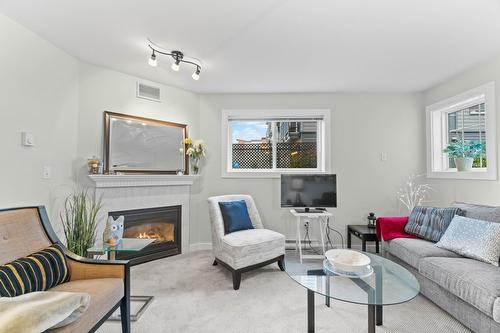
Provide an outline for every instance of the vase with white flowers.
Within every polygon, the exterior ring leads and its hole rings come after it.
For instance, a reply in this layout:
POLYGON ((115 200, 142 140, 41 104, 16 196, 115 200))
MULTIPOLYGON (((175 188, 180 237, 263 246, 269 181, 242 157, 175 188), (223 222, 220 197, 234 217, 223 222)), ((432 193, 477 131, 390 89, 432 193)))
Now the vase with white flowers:
POLYGON ((187 147, 186 152, 190 160, 190 164, 192 168, 192 173, 196 175, 200 173, 200 163, 201 159, 205 157, 205 148, 203 140, 194 140, 191 138, 185 138, 182 143, 187 147))

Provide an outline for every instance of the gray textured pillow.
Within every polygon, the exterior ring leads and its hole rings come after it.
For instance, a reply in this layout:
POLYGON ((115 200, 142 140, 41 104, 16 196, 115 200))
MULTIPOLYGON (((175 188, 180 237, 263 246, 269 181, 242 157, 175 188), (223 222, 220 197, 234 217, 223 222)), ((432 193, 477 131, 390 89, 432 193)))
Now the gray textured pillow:
POLYGON ((444 208, 417 206, 412 211, 409 217, 408 222, 405 226, 405 232, 433 242, 439 241, 453 218, 456 214, 461 215, 461 211, 458 207, 444 208))
POLYGON ((500 249, 500 224, 497 223, 479 220, 461 216, 455 216, 440 241, 435 245, 441 248, 446 249, 466 257, 482 261, 499 267, 500 249))

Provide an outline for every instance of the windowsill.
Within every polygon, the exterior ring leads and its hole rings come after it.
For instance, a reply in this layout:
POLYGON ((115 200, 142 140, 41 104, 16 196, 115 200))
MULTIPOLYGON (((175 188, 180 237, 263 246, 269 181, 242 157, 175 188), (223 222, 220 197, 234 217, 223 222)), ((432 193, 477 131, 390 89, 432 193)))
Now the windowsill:
POLYGON ((476 180, 497 180, 497 173, 493 170, 489 170, 486 168, 477 168, 470 171, 456 171, 456 169, 451 169, 444 171, 437 171, 429 172, 427 175, 428 178, 441 179, 453 179, 476 180))
POLYGON ((280 178, 282 174, 324 174, 327 172, 315 169, 313 170, 294 170, 272 171, 226 171, 222 173, 221 178, 261 178, 266 179, 280 178))

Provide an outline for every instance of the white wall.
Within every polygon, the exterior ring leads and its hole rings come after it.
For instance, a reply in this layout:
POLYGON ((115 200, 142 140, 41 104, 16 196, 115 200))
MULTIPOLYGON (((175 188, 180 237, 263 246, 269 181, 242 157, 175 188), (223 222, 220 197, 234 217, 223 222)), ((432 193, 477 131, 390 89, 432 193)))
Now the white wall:
POLYGON ((102 158, 103 138, 103 112, 108 111, 161 120, 187 124, 189 136, 197 136, 199 129, 199 97, 194 93, 172 87, 163 85, 111 70, 89 64, 81 63, 79 67, 79 95, 78 144, 78 164, 85 168, 86 159, 94 155, 102 158), (136 97, 136 84, 138 80, 161 88, 161 103, 136 97))
MULTIPOLYGON (((78 184, 86 182, 86 159, 94 155, 102 157, 103 114, 105 110, 188 124, 189 134, 196 137, 199 131, 199 99, 196 94, 172 87, 160 85, 162 92, 162 103, 136 98, 136 77, 80 62, 8 18, 0 14, 0 39, 3 43, 0 58, 0 137, 2 156, 0 170, 0 208, 28 205, 46 205, 53 225, 61 238, 62 232, 59 216, 64 199, 78 184), (21 131, 31 131, 35 136, 36 143, 34 147, 21 147, 21 131), (51 165, 52 179, 42 179, 43 165, 51 165)), ((195 186, 193 203, 197 201, 195 186)), ((196 219, 197 210, 192 211, 196 219)))
POLYGON ((76 156, 78 108, 78 61, 3 15, 0 15, 0 39, 2 47, 0 54, 0 140, 1 144, 0 185, 0 208, 44 204, 59 234, 61 233, 58 216, 62 201, 67 193, 72 190, 73 184, 72 166, 76 156), (21 131, 31 131, 35 136, 35 147, 21 147, 21 131), (42 170, 44 165, 51 165, 52 175, 51 179, 42 179, 42 170))
MULTIPOLYGON (((78 183, 88 184, 86 160, 94 155, 102 159, 103 137, 103 111, 110 111, 154 119, 187 124, 189 135, 196 138, 199 132, 199 98, 197 94, 180 89, 155 83, 122 73, 89 64, 81 63, 79 67, 79 108, 77 158, 74 167, 78 169, 77 178, 78 183), (138 80, 161 88, 161 103, 136 97, 136 84, 138 80)), ((196 221, 198 213, 196 207, 198 200, 198 183, 192 189, 193 194, 191 215, 190 219, 196 221)), ((195 228, 191 228, 191 235, 197 232, 195 228)))
MULTIPOLYGON (((172 87, 161 86, 164 100, 160 103, 135 98, 136 77, 79 62, 7 18, 0 16, 0 35, 3 45, 0 58, 0 137, 2 144, 1 187, 0 202, 2 207, 38 204, 46 204, 56 227, 60 232, 58 217, 61 200, 74 187, 74 182, 86 181, 86 159, 93 155, 102 156, 103 111, 107 110, 188 124, 190 136, 203 138, 207 141, 208 155, 200 182, 194 189, 191 220, 191 243, 211 242, 206 200, 208 196, 227 193, 247 193, 253 195, 267 226, 293 237, 293 229, 286 222, 286 210, 279 209, 279 181, 275 179, 221 179, 220 132, 220 110, 225 109, 284 109, 327 108, 332 110, 332 171, 338 174, 339 207, 333 210, 336 228, 344 232, 346 224, 363 223, 368 212, 374 211, 378 214, 397 214, 399 209, 395 196, 396 190, 410 173, 424 171, 424 114, 421 94, 355 94, 343 93, 287 94, 199 95, 172 87), (32 148, 21 147, 20 132, 24 130, 31 131, 36 135, 36 146, 32 148), (52 166, 52 179, 41 180, 42 167, 46 164, 52 166), (389 159, 385 162, 380 161, 380 152, 387 152, 389 159)), ((443 93, 425 94, 430 101, 433 96, 446 95, 446 88, 443 93)), ((498 63, 495 68, 498 76, 498 63)))
POLYGON ((332 160, 333 170, 338 176, 338 208, 332 209, 335 227, 344 233, 348 224, 365 224, 368 212, 373 211, 378 215, 397 214, 399 210, 395 192, 410 173, 424 171, 424 116, 422 111, 421 94, 361 94, 339 93, 319 93, 317 94, 283 94, 201 95, 200 106, 200 120, 203 125, 200 129, 200 135, 206 141, 208 152, 207 160, 202 171, 198 227, 198 235, 193 235, 192 242, 210 242, 210 227, 207 212, 206 198, 213 195, 236 193, 251 194, 255 199, 266 226, 286 234, 289 239, 294 237, 294 229, 291 223, 287 223, 287 210, 280 208, 279 179, 237 179, 221 178, 221 158, 220 154, 221 138, 221 109, 289 109, 326 108, 332 110, 332 160), (379 157, 381 152, 388 152, 389 161, 382 162, 379 157))
MULTIPOLYGON (((425 105, 430 105, 439 101, 466 91, 486 83, 494 81, 496 92, 495 94, 497 114, 496 120, 497 132, 500 127, 500 117, 497 112, 500 107, 500 56, 482 63, 424 92, 424 101, 425 105)), ((436 202, 440 205, 448 205, 453 201, 461 201, 494 205, 500 205, 500 184, 498 180, 494 181, 488 180, 449 180, 440 179, 428 181, 433 185, 436 190, 434 195, 436 202)), ((497 156, 500 156, 500 145, 497 144, 497 156)))

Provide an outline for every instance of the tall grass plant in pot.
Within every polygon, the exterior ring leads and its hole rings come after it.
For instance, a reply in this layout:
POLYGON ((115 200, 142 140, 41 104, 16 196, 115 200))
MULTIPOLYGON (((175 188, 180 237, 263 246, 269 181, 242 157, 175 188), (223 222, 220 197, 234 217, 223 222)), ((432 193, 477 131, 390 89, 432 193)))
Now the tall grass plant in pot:
POLYGON ((95 196, 86 189, 78 189, 66 198, 65 203, 64 210, 60 215, 66 240, 67 248, 72 252, 83 257, 87 257, 87 249, 93 246, 96 239, 97 219, 97 215, 102 206, 100 198, 96 199, 95 196))
POLYGON ((454 140, 449 143, 443 151, 449 155, 449 157, 454 159, 457 170, 461 172, 466 171, 471 171, 472 169, 473 163, 476 158, 482 158, 485 152, 485 145, 481 143, 473 141, 461 140, 454 140))

